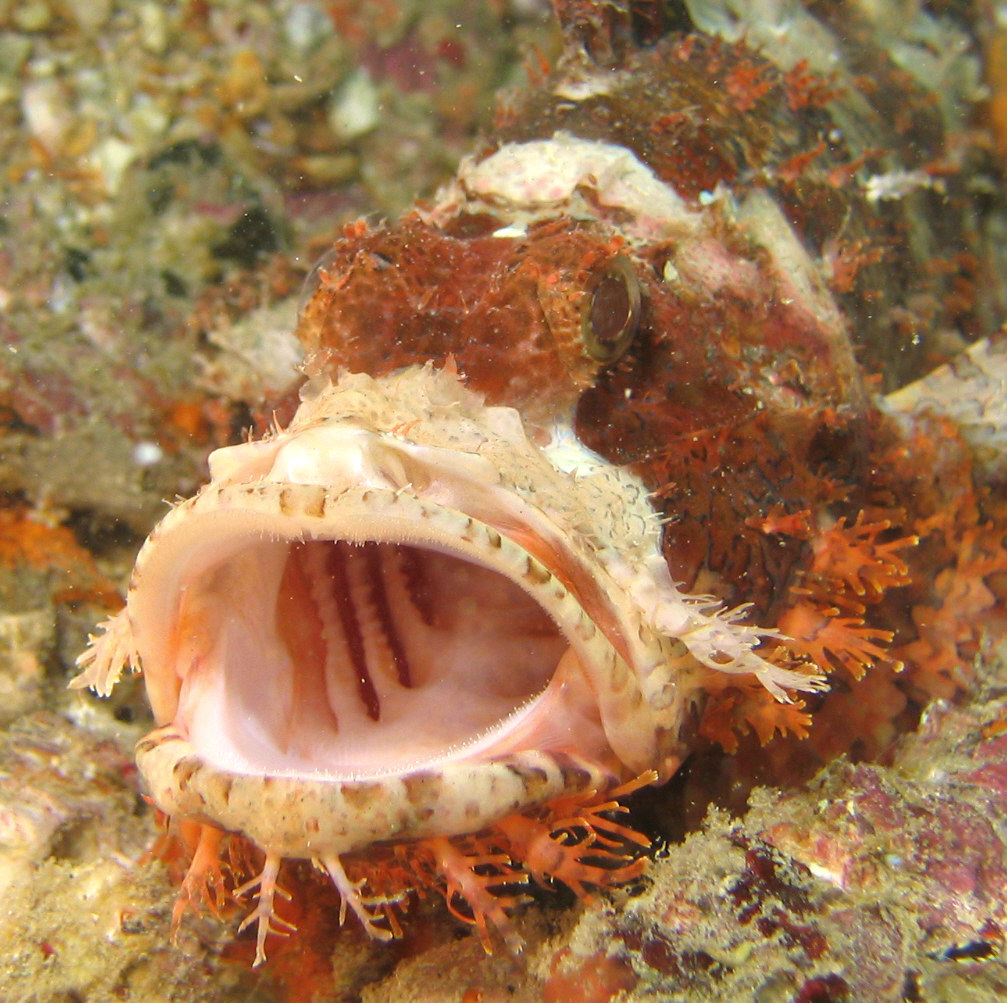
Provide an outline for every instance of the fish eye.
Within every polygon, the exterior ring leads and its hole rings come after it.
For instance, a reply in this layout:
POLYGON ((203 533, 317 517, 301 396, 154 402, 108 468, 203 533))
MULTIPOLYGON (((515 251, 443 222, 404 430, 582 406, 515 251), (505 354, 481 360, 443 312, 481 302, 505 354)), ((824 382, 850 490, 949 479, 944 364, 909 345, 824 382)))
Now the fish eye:
POLYGON ((594 360, 603 364, 611 363, 623 355, 636 335, 640 322, 641 293, 639 281, 630 260, 622 256, 615 256, 602 270, 585 300, 582 315, 582 336, 586 353, 594 360))
POLYGON ((320 256, 306 276, 302 285, 297 304, 297 314, 299 318, 304 309, 313 297, 323 280, 323 275, 331 265, 335 258, 336 252, 334 248, 330 248, 320 256))

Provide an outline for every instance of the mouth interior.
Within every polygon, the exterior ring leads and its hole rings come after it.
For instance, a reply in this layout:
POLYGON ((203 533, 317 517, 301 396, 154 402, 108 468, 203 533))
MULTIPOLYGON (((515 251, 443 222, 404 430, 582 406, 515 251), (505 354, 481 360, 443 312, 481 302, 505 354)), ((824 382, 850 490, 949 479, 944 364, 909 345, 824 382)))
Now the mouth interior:
POLYGON ((182 592, 179 609, 181 687, 178 719, 201 754, 220 767, 241 773, 352 779, 385 774, 445 759, 462 747, 469 753, 492 744, 530 710, 545 691, 569 645, 550 616, 525 591, 502 574, 449 552, 402 543, 265 540, 246 545, 202 574, 182 592))

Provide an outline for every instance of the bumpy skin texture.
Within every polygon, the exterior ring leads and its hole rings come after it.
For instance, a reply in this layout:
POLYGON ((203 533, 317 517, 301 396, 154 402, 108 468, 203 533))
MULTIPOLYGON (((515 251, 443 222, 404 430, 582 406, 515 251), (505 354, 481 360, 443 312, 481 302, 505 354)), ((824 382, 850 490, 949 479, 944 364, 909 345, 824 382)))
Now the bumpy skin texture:
MULTIPOLYGON (((947 359, 947 324, 959 325, 961 348, 993 308, 919 257, 969 254, 974 272, 986 267, 969 229, 946 220, 924 241, 914 199, 876 194, 908 187, 921 201, 957 189, 951 150, 920 86, 905 82, 906 119, 894 138, 875 118, 848 135, 865 95, 851 79, 827 80, 800 63, 778 68, 740 43, 676 34, 638 52, 628 40, 656 36, 651 7, 559 5, 569 44, 559 70, 504 114, 500 140, 466 163, 433 203, 388 226, 351 225, 317 267, 297 332, 312 356, 313 387, 292 427, 265 441, 219 453, 211 486, 167 517, 139 560, 127 608, 85 659, 82 682, 107 690, 124 663, 142 664, 160 728, 140 745, 140 761, 162 809, 201 825, 181 904, 258 890, 259 958, 270 930, 281 857, 293 855, 318 861, 372 937, 393 936, 408 889, 428 883, 489 943, 495 932, 516 945, 505 913, 520 897, 500 890, 533 876, 583 891, 639 874, 630 851, 645 839, 607 816, 618 793, 673 773, 690 742, 724 747, 806 733, 817 702, 808 742, 775 742, 757 761, 788 781, 839 752, 876 756, 933 696, 950 697, 970 685, 968 666, 983 632, 1001 625, 1006 570, 1003 345, 978 342, 952 367, 883 399, 871 371, 896 360, 884 377, 896 386, 947 359), (536 722, 478 748, 463 764, 542 754, 506 798, 489 780, 481 814, 456 793, 437 816, 438 797, 409 789, 410 760, 396 773, 338 770, 328 808, 322 779, 286 763, 276 774, 205 762, 191 741, 193 693, 214 699, 217 633, 240 635, 213 605, 243 593, 236 562, 211 573, 177 541, 221 516, 247 521, 250 538, 292 541, 290 552, 254 545, 249 555, 274 576, 283 666, 314 665, 316 697, 330 667, 321 649, 356 630, 320 592, 318 541, 453 549, 480 562, 501 536, 526 559, 523 587, 571 640, 580 628, 599 639, 599 655, 582 646, 545 687, 571 722, 561 738, 536 722), (259 878, 229 888, 217 863, 220 827, 234 830, 232 862, 256 842, 267 854, 259 878), (499 430, 532 457, 517 476, 480 468, 499 430), (329 413, 325 401, 352 388, 347 372, 372 378, 358 408, 329 413), (150 617, 166 580, 179 588, 180 626, 150 617), (394 400, 397 386, 414 411, 375 420, 367 393, 394 400), (894 304, 927 295, 940 305, 908 318, 897 332, 894 304), (383 783, 391 819, 352 814, 352 800, 381 801, 383 783), (309 444, 334 429, 338 462, 318 461, 309 444), (321 622, 315 641, 292 641, 285 622, 321 622), (360 529, 369 491, 379 504, 381 529, 360 529), (253 818, 257 782, 268 787, 269 817, 253 818), (612 532, 591 523, 599 513, 630 513, 612 532), (592 483, 615 494, 616 504, 592 508, 592 483), (487 502, 488 487, 506 489, 507 503, 487 502), (448 441, 463 427, 478 445, 448 441)), ((357 659, 359 702, 330 700, 335 717, 380 716, 367 653, 357 659)), ((352 618, 386 620, 372 587, 351 582, 342 591, 352 618)), ((418 601, 414 577, 389 563, 378 577, 418 601)), ((437 790, 460 758, 446 746, 427 768, 437 790)), ((898 76, 879 52, 878 87, 887 90, 898 76)), ((539 698, 531 683, 512 707, 517 718, 539 698)), ((389 649, 402 640, 384 623, 389 649)))
MULTIPOLYGON (((579 441, 642 477, 664 521, 663 551, 674 579, 688 590, 751 606, 759 624, 781 626, 825 672, 840 666, 858 678, 869 665, 887 666, 886 682, 873 682, 892 721, 932 695, 955 692, 956 643, 943 638, 932 613, 946 603, 933 584, 941 567, 959 578, 1001 564, 999 472, 989 479, 940 399, 976 395, 997 411, 1001 361, 974 382, 946 383, 934 398, 879 407, 875 372, 891 387, 921 375, 954 352, 948 324, 964 339, 981 330, 997 304, 940 263, 954 260, 980 274, 990 268, 967 211, 951 218, 937 206, 966 201, 938 106, 855 27, 874 82, 849 74, 826 79, 801 63, 781 70, 743 45, 695 35, 670 37, 645 51, 619 50, 626 36, 594 12, 562 6, 574 44, 559 71, 540 88, 506 108, 499 140, 464 168, 433 210, 388 227, 350 232, 323 261, 323 280, 302 315, 299 336, 335 366, 377 373, 451 352, 471 387, 539 422, 571 413, 579 441), (630 261, 643 303, 638 329, 625 354, 611 365, 592 365, 583 346, 585 301, 616 257, 630 261), (568 134, 628 149, 682 201, 666 212, 626 197, 589 155, 571 187, 549 186, 569 160, 545 147, 568 134), (875 91, 889 93, 902 83, 900 115, 892 122, 864 105, 875 91), (508 152, 533 147, 549 166, 517 183, 521 159, 508 152), (908 176, 917 186, 897 199, 876 194, 908 176), (979 552, 966 558, 951 541, 965 533, 979 552), (527 228, 517 237, 498 230, 516 214, 527 228), (897 682, 891 676, 905 661, 912 670, 897 682), (923 300, 925 313, 894 306, 923 300)), ((774 732, 773 709, 756 693, 724 699, 706 714, 706 731, 730 745, 729 727, 747 717, 763 739, 774 732)), ((883 747, 890 737, 884 728, 856 738, 863 751, 883 747)), ((976 609, 992 615, 999 599, 986 590, 976 609)))

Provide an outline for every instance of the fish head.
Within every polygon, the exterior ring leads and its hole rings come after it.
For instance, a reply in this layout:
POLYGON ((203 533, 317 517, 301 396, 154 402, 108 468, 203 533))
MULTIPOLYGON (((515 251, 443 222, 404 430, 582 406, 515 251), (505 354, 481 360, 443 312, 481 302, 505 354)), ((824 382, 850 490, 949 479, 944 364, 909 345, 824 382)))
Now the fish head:
MULTIPOLYGON (((150 536, 137 561, 123 620, 161 732, 142 747, 139 762, 158 804, 171 814, 205 817, 285 856, 348 852, 381 841, 470 832, 578 789, 603 789, 650 770, 666 780, 686 756, 712 673, 752 677, 778 699, 823 685, 814 667, 796 663, 776 638, 712 595, 681 590, 662 544, 668 509, 657 506, 642 461, 650 450, 708 428, 856 400, 858 387, 840 321, 801 266, 795 241, 769 205, 723 206, 700 218, 623 149, 557 136, 552 146, 503 149, 466 167, 434 208, 383 227, 351 226, 313 272, 298 331, 311 356, 301 407, 289 428, 212 454, 208 486, 175 507, 150 536), (286 812, 261 810, 262 783, 326 818, 309 846, 286 812), (381 791, 378 810, 360 812, 360 789, 381 791)), ((99 644, 84 678, 101 689, 114 672, 99 644)))
MULTIPOLYGON (((264 778, 305 789, 383 784, 393 791, 406 777, 463 777, 483 793, 466 818, 423 798, 407 819, 393 812, 384 829, 362 828, 354 816, 328 819, 334 853, 376 840, 468 831, 568 791, 659 767, 668 777, 685 755, 692 704, 700 699, 699 662, 686 645, 652 623, 661 586, 675 599, 656 545, 660 534, 640 483, 565 441, 540 447, 530 439, 515 409, 485 404, 452 370, 427 364, 378 379, 351 373, 307 396, 291 426, 266 439, 219 450, 210 457, 211 481, 198 495, 176 506, 153 532, 138 557, 127 605, 129 626, 157 723, 170 739, 139 761, 158 803, 177 813, 204 815, 276 846, 275 822, 249 817, 235 801, 192 804, 177 782, 178 749, 223 776, 264 778), (489 783, 507 763, 524 778, 519 786, 489 783)), ((679 616, 703 619, 678 597, 679 616)), ((283 852, 305 852, 286 841, 283 852)))

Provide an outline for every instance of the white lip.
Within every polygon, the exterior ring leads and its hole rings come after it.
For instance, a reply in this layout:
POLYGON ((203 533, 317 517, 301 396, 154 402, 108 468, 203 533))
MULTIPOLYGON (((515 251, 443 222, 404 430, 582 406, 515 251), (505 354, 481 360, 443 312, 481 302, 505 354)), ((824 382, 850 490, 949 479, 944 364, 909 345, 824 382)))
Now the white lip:
MULTIPOLYGON (((207 761, 237 773, 347 779, 384 776, 464 758, 514 751, 525 739, 539 746, 562 744, 565 731, 577 726, 582 749, 601 744, 601 730, 584 717, 583 703, 591 701, 589 677, 628 678, 629 670, 574 596, 541 562, 495 529, 460 512, 394 490, 351 487, 335 492, 317 486, 270 482, 211 489, 175 510, 160 528, 142 562, 141 584, 129 602, 135 637, 158 722, 173 722, 207 761), (297 699, 298 654, 280 641, 276 612, 284 568, 306 540, 320 548, 359 544, 415 547, 415 553, 493 601, 493 593, 506 593, 502 612, 488 608, 462 619, 461 637, 428 631, 409 610, 398 620, 422 679, 408 689, 376 667, 373 678, 381 699, 381 717, 371 721, 353 688, 352 667, 339 665, 316 669, 315 699, 297 699), (546 632, 534 609, 543 610, 556 629, 546 632), (523 636, 517 619, 533 620, 533 632, 523 636), (330 714, 315 706, 328 699, 330 714)), ((443 594, 439 603, 464 603, 466 596, 443 594)))

